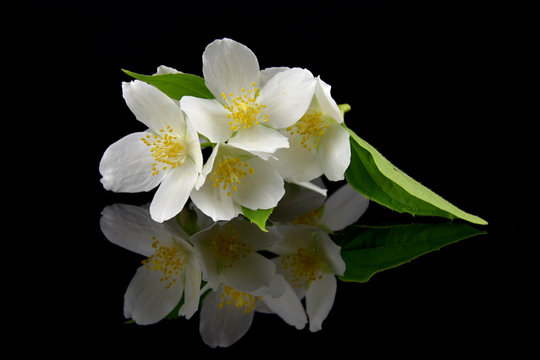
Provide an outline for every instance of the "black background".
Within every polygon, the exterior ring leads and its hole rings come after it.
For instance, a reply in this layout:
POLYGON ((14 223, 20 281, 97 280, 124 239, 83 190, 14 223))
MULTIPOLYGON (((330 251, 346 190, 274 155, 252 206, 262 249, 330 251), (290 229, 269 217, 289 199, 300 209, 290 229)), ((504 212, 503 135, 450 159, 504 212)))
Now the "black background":
MULTIPOLYGON (((529 289, 538 282, 525 281, 528 261, 521 261, 535 237, 525 232, 533 223, 524 219, 534 163, 527 160, 531 120, 523 108, 533 99, 518 82, 528 83, 528 47, 522 43, 529 23, 505 8, 480 5, 461 7, 396 7, 374 0, 353 2, 236 2, 214 1, 184 2, 26 2, 14 14, 22 17, 6 34, 12 49, 6 57, 17 61, 5 69, 18 86, 14 88, 18 118, 13 123, 17 145, 32 153, 23 159, 6 157, 9 172, 16 171, 25 196, 14 212, 23 249, 37 255, 32 276, 7 276, 29 293, 16 291, 14 301, 25 306, 15 313, 19 330, 14 334, 37 341, 35 347, 18 348, 21 352, 32 351, 139 355, 152 351, 156 356, 227 355, 291 355, 312 356, 329 349, 337 355, 363 357, 470 355, 519 351, 527 342, 519 321, 532 321, 529 289), (228 36, 250 47, 257 55, 261 68, 276 66, 305 67, 332 85, 332 94, 338 103, 349 103, 353 110, 346 115, 346 123, 401 169, 462 209, 488 220, 487 235, 471 238, 375 276, 366 284, 340 283, 334 307, 319 333, 295 330, 274 316, 258 314, 248 334, 229 349, 212 350, 204 345, 198 333, 198 314, 190 320, 165 321, 151 326, 123 325, 123 294, 142 258, 106 241, 99 228, 100 212, 105 206, 120 202, 141 205, 151 200, 152 194, 116 194, 103 190, 97 166, 106 147, 131 132, 144 130, 144 126, 136 121, 122 99, 121 82, 130 80, 121 68, 150 75, 162 63, 188 73, 202 75, 201 55, 208 42, 228 36), (36 140, 25 140, 23 133, 36 140)), ((394 213, 373 203, 359 223, 375 224, 387 221, 433 221, 394 213)), ((20 266, 22 255, 10 255, 20 266)))

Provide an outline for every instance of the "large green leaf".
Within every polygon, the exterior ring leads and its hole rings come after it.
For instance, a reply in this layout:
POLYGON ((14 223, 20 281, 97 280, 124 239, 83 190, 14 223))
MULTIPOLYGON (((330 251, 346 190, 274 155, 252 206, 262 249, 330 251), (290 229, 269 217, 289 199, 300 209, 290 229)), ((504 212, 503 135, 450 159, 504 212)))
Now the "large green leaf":
POLYGON ((350 132, 351 154, 351 163, 346 172, 346 179, 352 187, 375 202, 399 212, 406 212, 414 215, 437 216, 453 219, 458 218, 477 224, 486 225, 486 221, 474 215, 468 213, 458 208, 407 175, 391 163, 371 145, 362 139, 351 130, 346 128, 350 132))
POLYGON ((346 264, 346 271, 340 279, 346 281, 366 282, 376 273, 386 269, 393 268, 410 261, 422 255, 438 249, 442 247, 473 236, 486 233, 485 231, 477 229, 466 223, 449 221, 445 223, 433 224, 424 224, 418 223, 378 227, 351 226, 334 239, 342 246, 342 256, 346 264))
POLYGON ((192 74, 178 73, 154 75, 143 75, 126 70, 122 70, 132 77, 145 82, 156 87, 161 91, 173 99, 179 100, 184 96, 191 96, 209 99, 215 98, 213 96, 206 86, 203 78, 192 74))

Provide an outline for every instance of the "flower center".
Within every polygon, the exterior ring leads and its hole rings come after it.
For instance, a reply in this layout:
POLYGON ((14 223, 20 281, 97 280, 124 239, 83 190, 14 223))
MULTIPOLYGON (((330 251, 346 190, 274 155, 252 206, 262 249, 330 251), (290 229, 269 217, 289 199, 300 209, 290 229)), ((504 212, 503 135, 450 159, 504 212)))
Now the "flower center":
POLYGON ((284 269, 290 271, 292 278, 292 283, 295 288, 306 286, 312 281, 322 278, 321 272, 321 267, 313 249, 299 248, 295 254, 283 256, 281 261, 284 269))
POLYGON ((234 262, 246 257, 249 254, 253 252, 253 247, 246 244, 239 239, 238 231, 228 224, 227 224, 223 230, 213 239, 209 246, 211 250, 217 258, 223 268, 230 268, 234 262))
POLYGON ((248 172, 251 176, 254 172, 254 169, 250 167, 247 162, 243 162, 238 158, 227 158, 214 167, 214 170, 210 178, 213 182, 213 186, 216 187, 222 186, 223 191, 229 189, 226 196, 231 196, 230 188, 235 193, 238 189, 237 185, 241 185, 241 178, 248 175, 248 172))
POLYGON ((183 264, 182 260, 183 254, 179 248, 175 247, 169 247, 161 245, 159 241, 154 237, 152 237, 153 242, 152 247, 156 252, 148 258, 142 261, 142 263, 148 270, 159 271, 163 272, 163 276, 160 280, 161 282, 168 281, 167 288, 170 288, 176 281, 178 276, 183 269, 183 264))
POLYGON ((234 290, 231 286, 224 286, 224 290, 221 296, 221 300, 218 305, 219 310, 225 305, 234 305, 238 310, 244 308, 243 314, 246 314, 252 311, 254 308, 257 300, 262 300, 260 296, 256 297, 252 295, 247 293, 234 290))
POLYGON ((240 128, 245 129, 250 128, 254 125, 258 125, 262 122, 268 122, 268 116, 264 115, 262 119, 259 119, 261 110, 262 109, 266 108, 266 105, 259 104, 256 100, 259 93, 259 89, 255 87, 255 83, 251 83, 253 89, 249 89, 247 92, 243 87, 241 90, 243 95, 239 96, 235 96, 230 92, 228 97, 225 93, 220 94, 226 103, 224 107, 231 113, 226 116, 229 118, 229 125, 232 131, 238 131, 240 128))
POLYGON ((181 165, 185 160, 186 156, 186 152, 184 147, 176 136, 172 135, 173 129, 169 126, 165 129, 160 129, 160 134, 153 134, 155 135, 148 134, 140 140, 147 146, 150 147, 150 151, 157 162, 152 164, 152 176, 157 175, 162 170, 166 170, 168 167, 175 168, 181 165))
POLYGON ((295 132, 302 137, 301 145, 309 151, 313 148, 317 148, 318 145, 321 138, 325 133, 329 125, 322 118, 322 113, 315 110, 311 112, 306 114, 294 125, 285 129, 293 136, 295 132))

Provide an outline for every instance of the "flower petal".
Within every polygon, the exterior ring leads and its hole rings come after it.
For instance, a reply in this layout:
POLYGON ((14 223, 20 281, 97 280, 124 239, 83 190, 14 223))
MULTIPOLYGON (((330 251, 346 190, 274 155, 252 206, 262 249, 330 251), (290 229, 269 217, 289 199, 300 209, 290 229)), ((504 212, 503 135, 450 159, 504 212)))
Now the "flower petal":
POLYGON ((369 204, 369 199, 364 196, 355 190, 347 183, 346 183, 329 197, 325 205, 323 214, 320 220, 321 223, 333 231, 338 231, 356 222, 364 213, 367 209, 369 204))
POLYGON ((270 286, 271 283, 276 271, 275 265, 272 261, 257 253, 252 253, 233 263, 231 267, 224 268, 221 273, 223 281, 239 291, 246 292, 253 292, 262 288, 270 286))
POLYGON ((232 197, 226 195, 226 194, 221 188, 217 188, 213 186, 212 182, 206 181, 200 189, 196 190, 191 193, 191 198, 194 204, 205 214, 210 217, 215 221, 225 220, 229 220, 241 213, 241 206, 233 201, 232 197))
POLYGON ((238 217, 233 219, 229 223, 231 227, 237 231, 240 237, 239 238, 242 242, 252 247, 254 251, 264 250, 281 241, 281 234, 273 227, 269 228, 267 232, 262 232, 258 226, 246 220, 242 217, 238 217))
POLYGON ((151 219, 148 208, 144 207, 124 204, 113 204, 115 205, 105 207, 102 212, 102 216, 100 220, 100 226, 102 231, 109 241, 117 245, 134 252, 148 257, 156 251, 152 247, 153 237, 161 239, 167 239, 172 236, 166 229, 164 225, 156 222, 151 219))
POLYGON ((217 290, 220 283, 220 273, 217 264, 217 260, 215 255, 210 248, 211 241, 220 233, 220 224, 215 222, 212 226, 191 236, 191 241, 200 259, 203 272, 203 277, 204 279, 212 289, 217 290))
POLYGON ((259 84, 260 72, 257 56, 246 46, 228 38, 225 38, 220 40, 216 40, 208 45, 203 54, 203 73, 206 84, 208 88, 216 98, 221 98, 223 93, 227 94, 232 93, 236 95, 241 94, 241 88, 247 89, 252 87, 253 82, 257 88, 259 84))
POLYGON ((333 305, 337 288, 337 282, 335 276, 326 274, 328 275, 323 275, 321 279, 312 282, 309 286, 306 292, 306 310, 309 320, 309 328, 311 332, 315 332, 321 330, 322 326, 322 322, 326 319, 333 305))
POLYGON ((184 316, 188 319, 190 319, 194 313, 198 310, 201 292, 200 290, 201 282, 201 270, 199 260, 194 254, 187 257, 185 263, 183 264, 185 269, 184 299, 184 303, 179 310, 179 315, 184 316))
POLYGON ((241 149, 252 152, 258 152, 273 153, 280 148, 287 148, 289 145, 287 138, 277 131, 262 125, 256 125, 248 129, 242 129, 233 137, 228 142, 228 144, 241 149))
POLYGON ((251 311, 245 314, 243 310, 230 305, 224 304, 220 306, 221 299, 221 295, 223 291, 223 286, 219 291, 213 291, 205 297, 201 310, 199 328, 201 337, 206 344, 213 348, 218 347, 227 347, 233 344, 241 338, 249 329, 253 320, 254 312, 251 311))
POLYGON ((238 191, 232 193, 232 197, 236 203, 253 210, 260 209, 269 209, 275 207, 283 196, 285 192, 284 187, 284 183, 278 172, 272 167, 270 163, 256 157, 247 160, 248 165, 253 169, 252 174, 246 176, 242 178, 242 183, 238 187, 238 191))
POLYGON ((343 275, 346 269, 346 265, 341 255, 341 247, 336 244, 329 236, 327 233, 320 229, 316 229, 313 236, 316 240, 316 250, 319 256, 325 264, 326 269, 324 270, 327 272, 338 275, 343 275))
POLYGON ((294 68, 276 74, 267 82, 260 92, 257 102, 266 106, 264 114, 268 115, 269 123, 273 128, 285 128, 292 125, 304 115, 310 104, 314 93, 315 81, 312 74, 307 70, 298 68, 294 68))
POLYGON ((322 189, 310 182, 303 183, 285 183, 286 192, 270 216, 271 222, 284 223, 289 222, 297 218, 301 215, 305 214, 311 211, 322 207, 326 198, 326 189, 322 189))
POLYGON ((324 115, 336 120, 340 125, 343 121, 343 115, 337 104, 330 94, 331 86, 327 84, 318 77, 316 77, 317 83, 315 90, 315 96, 317 97, 318 103, 320 110, 324 115))
POLYGON ((184 286, 182 277, 178 277, 176 282, 168 289, 169 282, 160 280, 163 276, 162 271, 147 270, 145 266, 140 266, 130 283, 124 297, 124 314, 126 318, 131 318, 138 324, 144 325, 156 323, 161 320, 173 310, 180 300, 182 296, 184 286))
POLYGON ((351 153, 349 139, 349 133, 341 126, 336 123, 332 123, 328 128, 321 140, 318 152, 320 160, 320 163, 326 177, 332 181, 339 181, 344 179, 344 174, 350 163, 351 153))
POLYGON ((196 130, 207 138, 212 142, 216 143, 221 141, 225 141, 231 137, 233 132, 229 124, 229 120, 227 116, 230 112, 220 103, 213 99, 205 99, 188 96, 184 96, 180 101, 180 106, 187 115, 196 130))
POLYGON ((287 149, 278 149, 275 154, 276 160, 272 159, 268 159, 274 166, 285 180, 291 182, 295 181, 300 182, 309 181, 322 175, 323 171, 320 165, 317 153, 314 149, 308 151, 308 150, 301 145, 301 138, 299 139, 297 135, 289 136, 289 141, 290 147, 287 149))
POLYGON ((261 70, 260 75, 260 87, 264 87, 267 82, 273 77, 277 74, 279 73, 291 69, 288 67, 272 67, 261 70))
POLYGON ((182 72, 174 68, 164 65, 159 65, 157 69, 155 74, 154 75, 173 74, 175 74, 182 73, 182 72))
POLYGON ((125 82, 122 84, 123 96, 129 108, 133 112, 137 119, 143 123, 155 133, 159 133, 161 129, 165 129, 169 126, 178 131, 185 129, 185 122, 184 117, 177 103, 159 90, 153 86, 141 81, 135 80, 129 83, 125 82))
POLYGON ((288 324, 294 326, 299 330, 304 328, 307 322, 307 317, 301 302, 294 291, 281 275, 276 275, 274 281, 280 281, 285 288, 285 290, 279 298, 274 298, 269 294, 262 297, 262 302, 271 310, 283 319, 288 324))
POLYGON ((137 132, 126 136, 114 143, 106 149, 100 162, 99 169, 102 176, 101 181, 105 189, 117 192, 135 192, 148 191, 156 187, 168 173, 167 171, 161 171, 156 175, 152 175, 152 165, 155 161, 148 147, 140 140, 148 134, 147 132, 137 132))
POLYGON ((156 192, 150 206, 150 213, 153 220, 160 222, 167 220, 175 216, 181 211, 188 199, 190 194, 193 190, 199 174, 194 162, 189 159, 179 167, 171 170, 165 178, 156 192))

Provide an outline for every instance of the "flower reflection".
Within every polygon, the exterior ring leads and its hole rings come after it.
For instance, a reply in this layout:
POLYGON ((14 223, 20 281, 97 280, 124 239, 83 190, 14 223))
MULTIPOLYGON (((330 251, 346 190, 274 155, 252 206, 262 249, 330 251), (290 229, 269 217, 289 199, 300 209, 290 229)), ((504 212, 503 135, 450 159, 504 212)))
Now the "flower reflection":
POLYGON ((327 198, 325 189, 313 183, 286 184, 287 194, 275 209, 266 233, 240 215, 229 221, 214 222, 192 203, 173 219, 160 223, 152 220, 148 206, 117 204, 105 208, 102 213, 101 228, 105 236, 112 242, 145 257, 125 292, 124 315, 138 324, 153 324, 166 317, 190 317, 200 309, 200 333, 204 342, 211 347, 232 345, 248 331, 256 312, 273 313, 295 328, 302 329, 309 323, 310 331, 319 331, 333 304, 337 286, 336 275, 343 275, 346 266, 341 256, 341 248, 333 242, 328 233, 342 228, 356 221, 367 208, 368 201, 346 185, 327 198))

